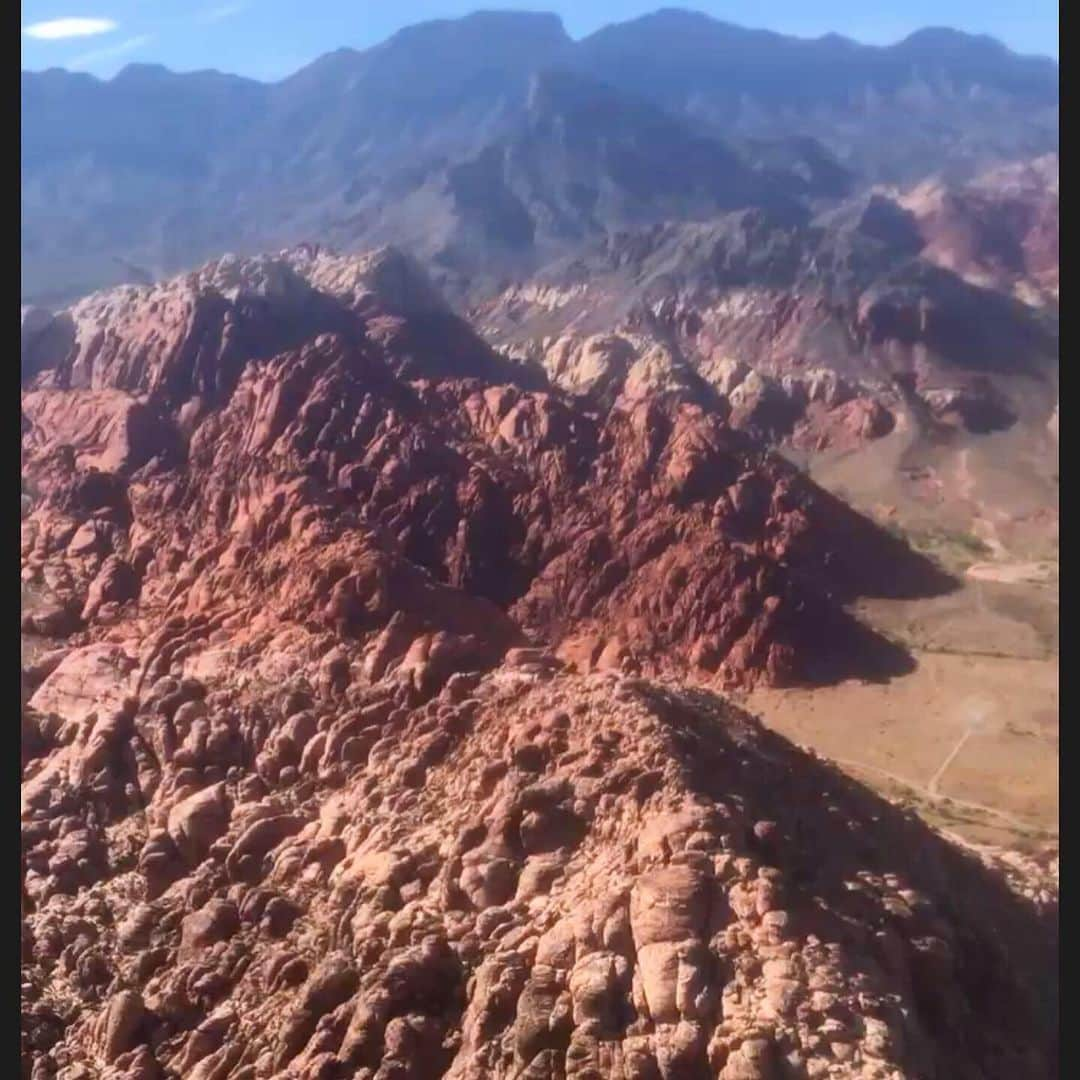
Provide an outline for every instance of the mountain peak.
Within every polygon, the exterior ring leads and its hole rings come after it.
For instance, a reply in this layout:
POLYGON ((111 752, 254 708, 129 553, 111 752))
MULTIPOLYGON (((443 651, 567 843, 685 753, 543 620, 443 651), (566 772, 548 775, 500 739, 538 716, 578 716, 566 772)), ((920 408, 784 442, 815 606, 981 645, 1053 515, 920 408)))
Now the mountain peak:
POLYGON ((177 74, 161 63, 133 62, 124 66, 114 77, 114 82, 127 82, 161 80, 173 77, 177 74))
MULTIPOLYGON (((969 175, 1004 158, 1034 156, 1056 149, 1057 67, 1017 56, 992 40, 931 28, 885 49, 830 36, 814 40, 743 28, 682 7, 666 7, 642 18, 609 26, 575 43, 554 13, 486 10, 411 26, 369 49, 337 49, 278 83, 266 84, 209 71, 177 74, 157 64, 129 64, 110 82, 56 72, 24 74, 22 108, 26 298, 68 296, 118 280, 120 261, 168 273, 195 266, 226 246, 278 248, 308 237, 354 248, 398 240, 422 255, 454 247, 460 224, 444 200, 461 196, 438 182, 469 162, 494 163, 498 147, 536 134, 537 120, 560 118, 543 136, 575 154, 587 147, 590 164, 557 162, 540 169, 557 188, 539 191, 523 172, 538 216, 559 240, 604 229, 627 212, 627 188, 608 183, 616 174, 636 192, 657 190, 647 177, 663 172, 665 193, 705 189, 717 180, 670 154, 669 139, 716 162, 715 146, 759 145, 751 151, 758 179, 768 184, 793 168, 805 175, 804 196, 823 195, 817 150, 806 161, 791 137, 807 135, 859 183, 914 183, 947 164, 969 175), (57 197, 86 217, 86 228, 63 225, 46 201, 57 197), (911 108, 925 110, 932 124, 912 123, 911 108), (115 209, 131 199, 121 225, 115 209)), ((485 200, 500 192, 495 223, 524 222, 513 187, 490 176, 480 187, 485 200)), ((635 203, 634 215, 686 217, 690 207, 682 201, 662 208, 635 203)))
POLYGON ((953 28, 940 26, 922 28, 913 32, 896 44, 896 48, 912 49, 947 50, 959 48, 982 51, 1002 55, 1011 52, 999 39, 983 34, 973 34, 953 28))
POLYGON ((458 18, 434 19, 403 28, 391 36, 383 45, 388 48, 419 43, 469 42, 486 52, 496 49, 502 44, 528 42, 541 49, 571 44, 571 40, 559 16, 555 13, 500 10, 480 10, 458 18))

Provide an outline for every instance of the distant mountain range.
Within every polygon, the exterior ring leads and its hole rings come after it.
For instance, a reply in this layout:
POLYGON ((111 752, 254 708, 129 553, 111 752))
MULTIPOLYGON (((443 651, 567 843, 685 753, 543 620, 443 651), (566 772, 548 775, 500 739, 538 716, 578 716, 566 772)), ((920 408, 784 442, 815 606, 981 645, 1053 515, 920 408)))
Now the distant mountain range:
POLYGON ((798 217, 873 184, 911 185, 933 174, 963 180, 1001 161, 1034 157, 1057 149, 1058 65, 1050 59, 1019 56, 992 39, 942 29, 921 31, 888 48, 866 46, 835 35, 806 40, 733 26, 693 12, 665 10, 572 41, 555 15, 487 12, 413 26, 368 51, 339 50, 270 85, 213 71, 177 74, 155 65, 130 65, 109 81, 56 69, 22 75, 22 299, 57 303, 102 286, 176 272, 224 250, 249 252, 305 240, 326 241, 348 250, 393 241, 428 262, 451 288, 491 291, 619 228, 665 221, 699 221, 732 209, 755 206, 798 217))

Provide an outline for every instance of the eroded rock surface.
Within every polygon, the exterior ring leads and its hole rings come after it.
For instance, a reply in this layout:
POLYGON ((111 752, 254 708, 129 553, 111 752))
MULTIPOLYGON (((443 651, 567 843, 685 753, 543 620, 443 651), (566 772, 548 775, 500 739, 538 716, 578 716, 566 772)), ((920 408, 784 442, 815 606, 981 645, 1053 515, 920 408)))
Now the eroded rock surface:
MULTIPOLYGON (((888 673, 907 660, 844 613, 855 595, 915 595, 949 586, 925 562, 829 497, 717 412, 654 380, 675 367, 659 353, 603 403, 521 376, 430 300, 401 266, 384 277, 303 251, 285 261, 222 262, 172 284, 84 302, 102 321, 93 347, 80 314, 74 348, 25 373, 23 580, 49 597, 23 628, 55 644, 24 676, 22 820, 23 1063, 31 1079, 389 1077, 1040 1077, 1054 1074, 1056 889, 1026 890, 1027 868, 969 854, 759 726, 705 688, 888 673), (297 340, 196 334, 192 313, 219 304, 224 328, 285 291, 280 328, 298 295, 345 322, 297 340), (448 318, 459 328, 446 354, 433 346, 448 318)), ((825 379, 814 392, 826 406, 837 390, 825 379)))
POLYGON ((452 684, 425 705, 411 707, 400 683, 351 688, 342 699, 294 688, 259 698, 221 684, 159 678, 133 720, 154 786, 141 789, 135 744, 114 747, 107 771, 61 779, 25 815, 25 1053, 39 1075, 91 1076, 120 1061, 169 1075, 262 1076, 1045 1076, 1052 1075, 1051 980, 1054 904, 1022 898, 978 861, 716 699, 610 673, 582 677, 518 667, 474 679, 466 697, 452 684), (204 701, 207 729, 233 733, 234 750, 183 757, 150 748, 193 701, 204 701), (274 770, 260 767, 261 747, 279 746, 274 770))
MULTIPOLYGON (((725 682, 784 681, 895 668, 904 659, 849 619, 840 604, 859 593, 940 591, 948 583, 899 544, 831 499, 739 428, 738 416, 757 407, 746 378, 731 388, 732 417, 655 382, 673 363, 658 353, 632 363, 625 384, 599 414, 590 399, 532 387, 535 371, 518 381, 490 382, 490 374, 514 378, 474 337, 473 361, 462 366, 432 350, 423 312, 401 317, 402 334, 386 336, 385 316, 367 292, 363 310, 335 309, 353 321, 342 333, 320 333, 286 352, 248 337, 225 383, 222 357, 214 352, 214 389, 190 380, 191 325, 181 319, 168 332, 132 329, 157 292, 137 291, 83 305, 106 311, 101 344, 90 360, 77 350, 36 375, 24 401, 24 474, 39 497, 23 522, 24 579, 49 587, 62 629, 91 635, 107 624, 114 643, 131 636, 143 654, 164 648, 162 633, 183 653, 199 650, 207 663, 242 663, 238 642, 263 657, 260 677, 277 678, 287 649, 329 633, 372 644, 367 662, 376 676, 405 656, 417 687, 438 683, 465 654, 489 664, 523 635, 564 650, 582 668, 626 664, 644 672, 690 666, 725 682), (92 369, 93 390, 74 385, 74 371, 92 369)), ((178 299, 211 296, 245 311, 250 303, 219 263, 172 283, 178 299)), ((277 304, 267 284, 310 264, 295 254, 292 262, 254 261, 247 271, 254 298, 277 304)), ((798 385, 808 400, 835 407, 847 390, 824 372, 798 385)), ((167 670, 168 656, 144 655, 145 671, 167 670)), ((880 422, 864 411, 851 414, 860 430, 880 422)))

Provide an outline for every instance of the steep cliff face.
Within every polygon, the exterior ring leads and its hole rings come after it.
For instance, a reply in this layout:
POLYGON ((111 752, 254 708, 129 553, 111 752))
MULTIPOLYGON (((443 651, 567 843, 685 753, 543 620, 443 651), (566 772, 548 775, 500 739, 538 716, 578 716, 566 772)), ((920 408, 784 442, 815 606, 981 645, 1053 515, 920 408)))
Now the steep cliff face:
POLYGON ((25 664, 22 724, 23 1058, 30 1077, 511 1077, 1052 1076, 1056 889, 1049 869, 1032 868, 1016 889, 976 858, 763 729, 712 692, 724 686, 890 675, 908 659, 845 612, 854 596, 932 594, 950 583, 927 563, 819 489, 684 386, 629 379, 599 398, 569 394, 489 348, 392 252, 354 261, 307 249, 265 259, 219 261, 172 283, 99 295, 30 328, 24 355, 23 429, 25 634, 54 646, 25 664))

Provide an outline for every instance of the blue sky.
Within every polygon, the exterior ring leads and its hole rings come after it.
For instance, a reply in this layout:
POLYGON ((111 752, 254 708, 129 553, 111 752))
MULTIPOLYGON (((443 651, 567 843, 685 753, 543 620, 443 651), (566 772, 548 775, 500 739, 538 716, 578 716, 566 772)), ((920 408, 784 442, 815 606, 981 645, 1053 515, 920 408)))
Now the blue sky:
POLYGON ((888 44, 923 26, 951 26, 972 32, 989 33, 1021 52, 1058 56, 1058 2, 1052 0, 895 0, 891 6, 858 0, 690 0, 680 5, 674 0, 556 0, 521 3, 493 0, 459 3, 454 0, 22 0, 22 61, 24 68, 69 67, 108 77, 129 62, 158 62, 181 71, 210 67, 263 79, 278 79, 327 51, 345 44, 358 49, 377 43, 401 27, 423 20, 464 14, 478 7, 558 11, 571 35, 580 37, 604 25, 666 6, 687 6, 733 22, 810 37, 834 31, 867 43, 888 44))

